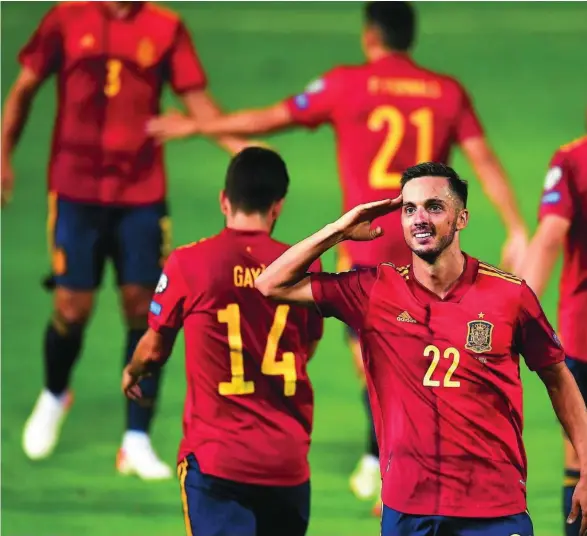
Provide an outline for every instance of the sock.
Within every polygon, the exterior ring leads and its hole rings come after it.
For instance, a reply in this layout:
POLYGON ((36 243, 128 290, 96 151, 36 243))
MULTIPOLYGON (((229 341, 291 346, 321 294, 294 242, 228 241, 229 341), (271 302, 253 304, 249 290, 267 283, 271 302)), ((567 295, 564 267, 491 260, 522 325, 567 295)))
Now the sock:
POLYGON ((45 385, 48 391, 57 397, 62 396, 69 385, 72 369, 81 352, 84 328, 84 324, 69 323, 64 320, 56 313, 48 325, 45 333, 44 346, 45 378, 45 385))
POLYGON ((379 449, 376 436, 372 412, 371 407, 369 401, 369 397, 367 388, 364 388, 363 394, 365 407, 366 409, 368 421, 368 430, 367 453, 374 457, 378 459, 379 457, 379 449))
POLYGON ((572 503, 572 497, 579 479, 581 473, 577 470, 565 469, 565 475, 563 489, 563 511, 566 536, 578 536, 581 523, 581 514, 574 523, 569 525, 566 521, 569 514, 570 514, 572 503))
MULTIPOLYGON (((148 433, 155 411, 161 376, 161 370, 157 370, 153 375, 142 380, 139 385, 142 391, 143 396, 140 401, 127 400, 127 418, 126 427, 127 431, 132 431, 148 433)), ((130 328, 127 333, 127 339, 125 363, 128 364, 140 339, 146 330, 130 328)))

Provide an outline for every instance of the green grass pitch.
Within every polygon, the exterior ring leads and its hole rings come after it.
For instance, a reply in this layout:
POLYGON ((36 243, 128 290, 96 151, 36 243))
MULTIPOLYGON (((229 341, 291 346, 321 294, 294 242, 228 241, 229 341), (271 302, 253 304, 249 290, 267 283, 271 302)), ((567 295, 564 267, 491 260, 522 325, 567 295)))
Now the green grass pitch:
MULTIPOLYGON (((111 536, 173 536, 184 533, 177 482, 147 483, 118 476, 114 470, 115 454, 122 434, 123 403, 119 390, 123 330, 111 276, 107 278, 75 377, 76 402, 63 431, 62 440, 52 458, 39 464, 28 461, 20 449, 21 428, 38 394, 42 379, 41 336, 51 309, 51 298, 38 286, 47 266, 45 235, 45 173, 55 102, 53 82, 41 91, 14 161, 18 181, 13 205, 2 214, 2 527, 6 536, 111 536)), ((582 134, 586 89, 581 82, 587 45, 587 9, 584 3, 431 3, 418 4, 422 27, 414 57, 432 67, 458 76, 470 89, 489 136, 513 180, 526 219, 532 227, 547 162, 558 145, 582 134)), ((194 3, 174 3, 193 32, 214 93, 227 109, 268 104, 304 87, 307 82, 335 64, 362 61, 359 40, 361 4, 331 2, 194 3)), ((342 326, 328 321, 325 338, 310 368, 316 391, 316 421, 312 452, 313 498, 310 536, 357 536, 378 534, 378 522, 369 514, 371 504, 357 502, 348 490, 347 479, 364 446, 365 424, 359 390, 348 351, 342 343, 342 326)), ((271 138, 287 160, 293 180, 290 196, 275 235, 285 241, 296 241, 337 216, 340 208, 332 135, 326 127, 315 133, 296 131, 271 138)), ((205 140, 177 142, 167 148, 176 245, 215 233, 222 224, 217 198, 228 156, 205 140)), ((530 463, 529 490, 530 508, 539 536, 560 535, 561 438, 547 396, 536 378, 525 371, 526 403, 526 440, 530 463)), ((17 72, 16 53, 52 2, 2 3, 2 98, 17 72)), ((184 384, 181 343, 168 367, 160 410, 153 441, 165 460, 173 461, 179 440, 184 384)), ((471 225, 463 240, 466 250, 496 264, 504 234, 496 213, 472 181, 471 225)), ((554 283, 545 298, 546 310, 553 318, 556 292, 554 283)), ((454 164, 466 177, 471 172, 457 155, 454 164)), ((334 268, 333 255, 326 255, 326 268, 334 268)))

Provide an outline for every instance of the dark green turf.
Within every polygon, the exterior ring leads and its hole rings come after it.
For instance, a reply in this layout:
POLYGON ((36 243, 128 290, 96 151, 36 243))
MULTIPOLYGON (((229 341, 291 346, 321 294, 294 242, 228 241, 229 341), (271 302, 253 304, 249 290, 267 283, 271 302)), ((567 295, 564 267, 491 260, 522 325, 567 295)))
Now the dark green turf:
MULTIPOLYGON (((2 216, 2 527, 6 536, 111 536, 176 536, 183 532, 176 481, 151 485, 115 475, 114 460, 122 430, 122 401, 119 392, 122 328, 110 277, 102 294, 75 380, 77 399, 54 457, 40 464, 27 461, 20 448, 22 426, 38 393, 41 380, 41 335, 50 310, 50 296, 42 292, 38 283, 46 267, 45 222, 45 173, 55 98, 51 82, 37 98, 30 122, 14 161, 18 181, 14 203, 2 216)), ((471 91, 490 138, 511 175, 528 222, 532 225, 547 161, 558 145, 583 133, 587 37, 587 5, 582 3, 420 3, 422 34, 414 55, 431 67, 459 76, 471 91)), ((335 64, 361 61, 359 43, 360 3, 236 3, 174 4, 186 18, 210 77, 212 90, 228 109, 270 103, 303 87, 308 81, 335 64)), ((312 536, 358 536, 378 534, 377 521, 369 517, 370 504, 357 503, 348 490, 347 479, 363 448, 365 429, 362 405, 349 354, 342 343, 342 327, 329 321, 325 339, 311 367, 317 395, 316 423, 312 455, 313 477, 312 536)), ((340 202, 330 131, 323 129, 313 134, 302 131, 275 136, 272 141, 286 158, 293 178, 291 193, 275 236, 288 242, 299 239, 338 215, 340 202)), ((176 244, 214 233, 222 223, 216 200, 228 156, 205 141, 197 140, 170 145, 168 155, 176 244)), ((561 440, 548 400, 536 379, 526 373, 526 436, 530 465, 530 507, 539 536, 560 535, 561 440)), ((2 97, 17 71, 15 54, 51 3, 12 2, 2 4, 2 97)), ((181 344, 170 364, 154 441, 164 458, 173 462, 179 437, 184 383, 181 344)), ((467 251, 495 264, 504 234, 495 212, 473 181, 471 202, 472 222, 464 240, 467 251)), ((544 301, 550 315, 554 312, 555 289, 553 284, 544 301)), ((458 156, 454 163, 465 176, 470 172, 458 156)), ((326 256, 326 267, 333 268, 333 255, 326 256)))

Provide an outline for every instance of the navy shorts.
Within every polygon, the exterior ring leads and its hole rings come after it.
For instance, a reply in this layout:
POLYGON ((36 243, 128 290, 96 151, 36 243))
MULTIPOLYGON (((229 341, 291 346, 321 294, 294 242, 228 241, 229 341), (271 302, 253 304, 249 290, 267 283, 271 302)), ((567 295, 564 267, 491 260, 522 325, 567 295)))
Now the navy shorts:
POLYGON ((202 473, 195 457, 191 454, 178 465, 178 473, 187 534, 201 536, 305 536, 308 527, 310 510, 310 485, 309 481, 297 486, 285 487, 264 486, 241 483, 216 477, 202 473))
POLYGON ((165 202, 133 207, 118 207, 87 204, 58 198, 50 196, 48 230, 52 262, 52 278, 55 285, 75 290, 93 290, 100 286, 106 261, 113 260, 118 285, 133 284, 150 287, 155 286, 161 273, 162 265, 171 248, 170 223, 165 202))
POLYGON ((573 375, 577 383, 582 395, 584 400, 587 402, 587 362, 582 361, 575 359, 571 357, 566 357, 566 363, 569 369, 573 375))
POLYGON ((533 536, 533 524, 527 512, 509 516, 496 518, 465 518, 438 516, 410 515, 401 513, 384 506, 382 515, 381 528, 381 536, 533 536))

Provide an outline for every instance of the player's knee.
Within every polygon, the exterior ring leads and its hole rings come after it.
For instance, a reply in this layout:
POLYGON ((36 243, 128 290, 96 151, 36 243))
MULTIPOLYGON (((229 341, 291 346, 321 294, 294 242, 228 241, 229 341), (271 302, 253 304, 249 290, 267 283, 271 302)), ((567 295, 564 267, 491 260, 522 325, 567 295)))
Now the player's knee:
POLYGON ((88 292, 77 292, 64 289, 57 289, 55 296, 54 306, 55 310, 53 317, 53 322, 57 327, 61 326, 63 328, 69 325, 82 325, 86 324, 91 314, 93 306, 93 294, 88 292))
POLYGON ((576 469, 578 470, 580 466, 578 457, 575 450, 572 445, 569 439, 566 436, 564 440, 565 450, 565 468, 570 469, 576 469))
POLYGON ((126 285, 121 290, 124 315, 129 323, 140 323, 143 325, 137 326, 132 326, 137 328, 146 326, 146 321, 152 296, 153 290, 143 287, 132 285, 126 285))

